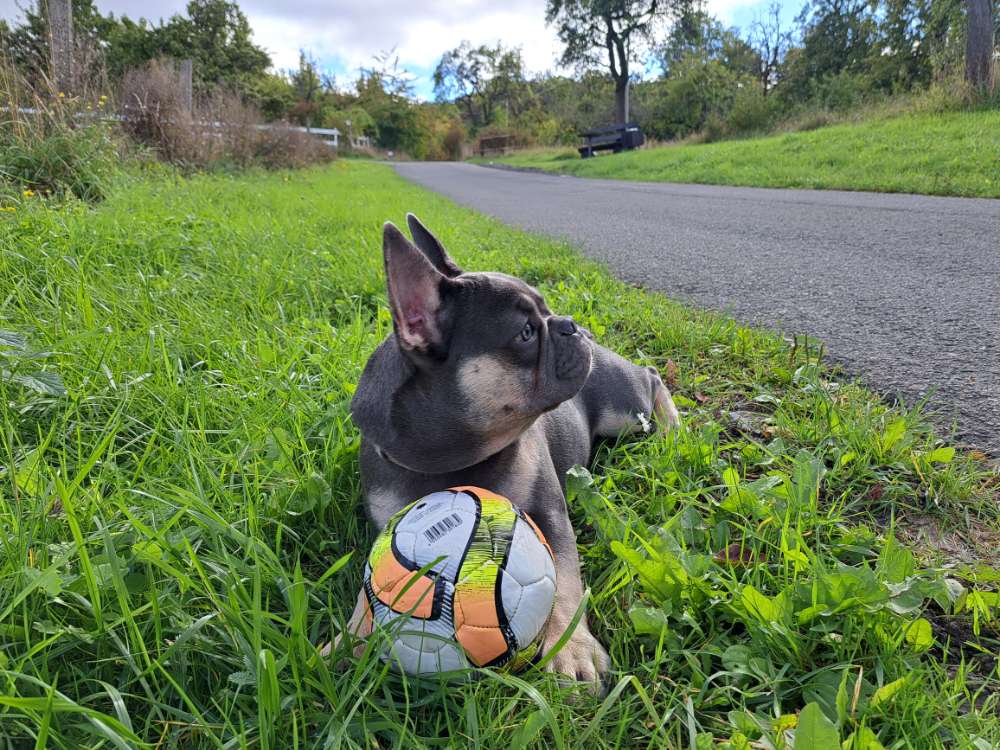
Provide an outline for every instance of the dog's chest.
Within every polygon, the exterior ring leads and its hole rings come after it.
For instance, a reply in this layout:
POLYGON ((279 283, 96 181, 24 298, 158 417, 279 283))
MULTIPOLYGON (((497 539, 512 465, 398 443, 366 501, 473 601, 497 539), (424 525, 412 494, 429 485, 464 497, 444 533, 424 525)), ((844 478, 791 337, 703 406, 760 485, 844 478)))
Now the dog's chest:
POLYGON ((587 463, 590 450, 590 430, 577 405, 571 400, 542 416, 520 436, 517 441, 480 464, 453 472, 429 475, 410 471, 379 454, 373 445, 363 440, 361 466, 369 510, 376 523, 384 520, 413 500, 430 493, 454 486, 470 485, 486 487, 522 505, 528 512, 536 502, 551 501, 553 493, 562 495, 566 472, 575 465, 587 463))

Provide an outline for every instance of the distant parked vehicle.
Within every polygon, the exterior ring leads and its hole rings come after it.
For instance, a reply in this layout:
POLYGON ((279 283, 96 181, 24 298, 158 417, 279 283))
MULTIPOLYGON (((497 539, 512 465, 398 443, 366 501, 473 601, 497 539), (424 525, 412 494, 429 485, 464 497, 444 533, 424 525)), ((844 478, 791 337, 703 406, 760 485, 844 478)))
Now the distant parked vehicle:
POLYGON ((624 150, 630 150, 640 147, 644 142, 644 136, 637 123, 625 123, 584 132, 579 134, 583 141, 583 145, 578 150, 582 158, 589 158, 598 150, 610 150, 614 153, 619 153, 624 150))

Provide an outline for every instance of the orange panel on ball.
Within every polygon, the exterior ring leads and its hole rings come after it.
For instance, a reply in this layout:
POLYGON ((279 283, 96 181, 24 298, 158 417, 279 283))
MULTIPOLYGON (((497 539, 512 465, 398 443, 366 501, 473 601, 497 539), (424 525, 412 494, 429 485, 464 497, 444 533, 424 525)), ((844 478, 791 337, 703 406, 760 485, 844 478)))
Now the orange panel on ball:
POLYGON ((481 499, 486 498, 501 498, 503 497, 481 487, 473 486, 457 486, 449 488, 451 491, 458 492, 468 492, 481 499))
POLYGON ((392 552, 383 555, 371 573, 371 586, 377 598, 396 612, 408 613, 415 617, 426 619, 431 617, 434 597, 434 580, 425 575, 420 575, 402 566, 392 552))
POLYGON ((508 645, 500 628, 493 590, 480 589, 456 589, 454 601, 454 617, 456 638, 467 654, 470 660, 477 666, 484 666, 506 653, 508 649, 508 645))

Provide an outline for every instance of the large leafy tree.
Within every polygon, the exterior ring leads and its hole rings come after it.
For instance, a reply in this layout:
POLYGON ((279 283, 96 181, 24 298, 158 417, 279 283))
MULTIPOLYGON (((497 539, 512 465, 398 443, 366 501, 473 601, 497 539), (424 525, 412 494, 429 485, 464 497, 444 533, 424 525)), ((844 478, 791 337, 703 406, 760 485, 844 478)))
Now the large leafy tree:
POLYGON ((356 84, 356 104, 364 109, 377 125, 375 129, 376 141, 379 146, 395 151, 404 151, 419 158, 423 158, 427 134, 418 112, 418 108, 412 100, 413 74, 401 65, 394 49, 376 54, 370 67, 361 69, 361 74, 356 84))
POLYGON ((495 118, 497 109, 503 104, 517 116, 526 86, 523 58, 519 49, 508 49, 499 44, 493 47, 485 45, 473 47, 465 40, 460 46, 445 53, 438 64, 433 75, 435 93, 438 101, 454 101, 463 111, 469 123, 476 128, 491 124, 495 118))
POLYGON ((207 86, 222 83, 243 91, 249 82, 263 74, 271 63, 267 52, 253 43, 251 28, 247 19, 236 3, 225 0, 191 0, 186 7, 187 16, 174 15, 168 23, 156 30, 158 51, 161 55, 178 58, 191 57, 194 62, 196 85, 207 86))
POLYGON ((700 7, 684 9, 664 41, 656 50, 665 77, 671 77, 673 70, 682 60, 693 58, 706 62, 717 61, 727 69, 737 74, 756 75, 759 65, 758 55, 748 42, 739 37, 738 29, 725 27, 719 20, 700 7))
MULTIPOLYGON (((104 63, 112 77, 120 76, 125 71, 159 57, 193 58, 195 85, 202 90, 220 82, 243 92, 270 67, 270 58, 264 50, 253 43, 249 22, 236 3, 225 0, 191 0, 186 7, 186 15, 176 14, 165 23, 154 24, 142 19, 138 21, 101 14, 93 0, 72 0, 74 34, 77 47, 90 47, 101 50, 104 63)), ((48 25, 46 4, 42 1, 25 7, 22 20, 6 33, 5 46, 16 64, 35 79, 48 68, 48 25)))
POLYGON ((587 68, 597 65, 607 68, 614 83, 616 116, 619 122, 627 121, 629 112, 628 91, 632 63, 638 63, 658 27, 658 23, 666 19, 672 10, 669 0, 547 0, 546 22, 555 25, 559 37, 564 46, 561 62, 565 65, 587 68))
POLYGON ((316 127, 322 124, 324 117, 325 94, 332 88, 332 81, 325 80, 319 69, 318 62, 305 51, 300 49, 298 68, 289 73, 289 82, 296 102, 289 112, 290 119, 303 125, 316 127))

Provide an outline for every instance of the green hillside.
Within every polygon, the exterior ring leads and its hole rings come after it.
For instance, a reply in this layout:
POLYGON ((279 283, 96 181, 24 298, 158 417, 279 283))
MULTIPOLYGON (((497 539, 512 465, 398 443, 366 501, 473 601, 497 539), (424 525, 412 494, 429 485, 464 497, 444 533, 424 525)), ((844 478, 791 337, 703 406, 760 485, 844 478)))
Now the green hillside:
POLYGON ((793 188, 863 190, 961 196, 1000 197, 1000 110, 931 114, 915 114, 753 139, 690 145, 664 146, 582 160, 572 148, 526 152, 495 161, 519 167, 529 167, 586 177, 655 181, 793 188))

